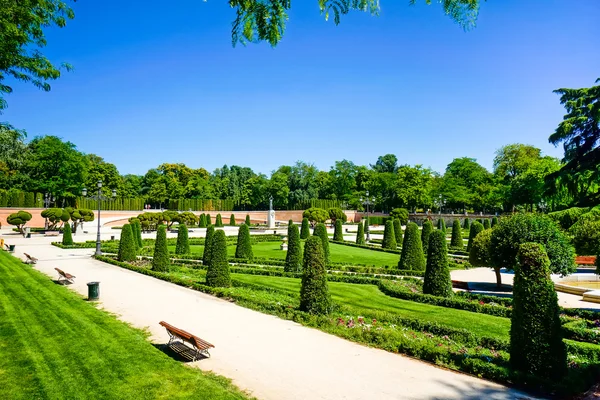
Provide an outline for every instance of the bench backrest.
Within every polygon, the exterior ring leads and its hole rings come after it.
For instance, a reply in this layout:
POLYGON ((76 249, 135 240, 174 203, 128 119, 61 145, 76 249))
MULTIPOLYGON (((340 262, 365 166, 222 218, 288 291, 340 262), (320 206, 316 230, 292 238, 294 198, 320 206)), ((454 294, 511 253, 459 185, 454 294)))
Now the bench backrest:
POLYGON ((186 331, 175 327, 169 324, 162 320, 159 324, 164 327, 172 334, 178 337, 183 340, 193 343, 196 347, 204 349, 205 348, 210 348, 215 346, 186 331))
POLYGON ((59 268, 55 268, 56 271, 61 275, 65 277, 66 277, 66 273, 60 269, 59 268))

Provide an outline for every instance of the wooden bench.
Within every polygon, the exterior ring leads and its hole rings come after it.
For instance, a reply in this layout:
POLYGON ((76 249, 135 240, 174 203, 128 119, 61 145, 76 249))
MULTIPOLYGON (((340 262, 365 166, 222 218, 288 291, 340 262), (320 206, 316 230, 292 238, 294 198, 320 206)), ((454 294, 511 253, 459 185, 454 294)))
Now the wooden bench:
POLYGON ((59 236, 59 231, 45 231, 44 236, 48 237, 51 236, 59 236))
POLYGON ((33 257, 26 253, 24 253, 27 259, 25 262, 27 264, 36 264, 38 260, 37 258, 33 257))
POLYGON ((72 275, 68 273, 67 273, 62 270, 58 268, 55 268, 59 275, 59 279, 58 280, 60 283, 61 279, 65 280, 70 283, 74 283, 73 280, 76 277, 72 275))
POLYGON ((193 361, 199 360, 199 355, 203 355, 206 357, 210 357, 209 348, 214 348, 215 346, 192 334, 169 324, 162 320, 159 324, 166 329, 170 337, 168 346, 173 350, 184 357, 193 361), (185 345, 186 342, 190 344, 192 348, 185 345))
POLYGON ((597 256, 577 256, 575 260, 577 265, 588 265, 592 266, 595 265, 596 257, 597 256))

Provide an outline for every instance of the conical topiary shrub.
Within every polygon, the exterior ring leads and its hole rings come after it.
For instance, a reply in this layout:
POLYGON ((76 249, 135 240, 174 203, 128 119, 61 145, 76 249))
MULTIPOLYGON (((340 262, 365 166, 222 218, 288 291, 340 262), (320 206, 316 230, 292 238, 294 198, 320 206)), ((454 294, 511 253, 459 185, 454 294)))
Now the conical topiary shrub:
POLYGON ((489 218, 485 218, 483 221, 483 225, 484 229, 490 229, 491 227, 491 226, 489 218))
POLYGON ((188 237, 188 230, 186 224, 179 224, 178 231, 175 254, 190 254, 190 249, 188 237))
POLYGON ((212 224, 211 218, 210 214, 206 214, 206 224, 207 226, 212 224))
POLYGON ((443 218, 439 218, 437 222, 437 229, 441 230, 445 232, 446 232, 446 228, 445 221, 443 218))
POLYGON ((365 233, 369 232, 369 219, 367 216, 364 220, 364 231, 365 233))
POLYGON ((513 308, 511 318, 510 341, 510 363, 514 370, 535 376, 557 381, 564 376, 567 371, 567 356, 562 334, 562 329, 557 294, 550 276, 550 262, 543 245, 536 243, 525 243, 520 245, 517 257, 519 263, 515 267, 515 274, 513 290, 513 308))
POLYGON ((230 274, 229 269, 229 264, 227 260, 227 246, 225 234, 223 230, 216 230, 211 241, 211 252, 210 263, 207 269, 206 276, 206 285, 213 287, 227 287, 231 286, 230 274))
POLYGON ((433 225, 431 221, 427 220, 423 223, 423 224, 421 232, 421 239, 423 254, 427 254, 428 250, 429 240, 430 235, 433 231, 433 225))
POLYGON ((313 314, 319 315, 323 315, 328 313, 331 307, 331 303, 326 276, 326 263, 322 246, 322 241, 316 236, 308 238, 305 244, 303 264, 303 271, 300 294, 300 310, 313 314))
POLYGON ((394 232, 397 245, 401 245, 403 236, 401 226, 401 222, 399 218, 394 218, 393 221, 394 232))
POLYGON ((423 253, 421 240, 417 223, 409 222, 406 227, 404 235, 403 243, 400 261, 398 265, 398 269, 423 271, 425 268, 425 257, 423 253))
POLYGON ((453 223, 452 230, 452 234, 450 247, 454 249, 460 250, 464 250, 464 246, 463 242, 461 225, 459 220, 455 219, 453 223))
POLYGON ((387 249, 391 249, 395 250, 397 247, 393 224, 393 221, 388 219, 385 223, 384 234, 382 244, 382 248, 387 249))
POLYGON ((335 225, 333 241, 339 242, 343 242, 344 241, 343 234, 343 229, 342 220, 338 219, 337 219, 335 223, 335 225))
POLYGON ((236 226, 236 222, 235 215, 233 214, 231 214, 230 219, 229 225, 232 226, 236 226))
POLYGON ((364 226, 362 222, 362 221, 358 223, 358 229, 356 239, 356 244, 363 245, 365 244, 364 230, 364 226))
POLYGON ((453 294, 449 268, 448 265, 448 257, 445 233, 441 230, 437 230, 431 233, 429 240, 429 249, 423 287, 423 293, 436 296, 449 297, 453 294))
POLYGON ((242 224, 239 229, 235 255, 236 258, 247 259, 253 259, 253 250, 250 235, 249 226, 245 224, 242 224))
POLYGON ((119 243, 118 258, 119 261, 127 262, 136 260, 136 246, 131 224, 126 224, 122 226, 121 235, 119 243))
POLYGON ((491 228, 495 227, 498 223, 498 219, 495 215, 492 219, 491 224, 491 228))
POLYGON ((199 220, 199 227, 201 228, 205 228, 207 227, 206 220, 206 216, 204 213, 200 215, 199 220))
POLYGON ((68 246, 73 245, 72 230, 69 222, 65 222, 63 229, 63 231, 62 244, 68 246))
POLYGON ((310 231, 309 222, 307 218, 303 218, 302 221, 300 234, 300 238, 303 239, 307 239, 310 235, 310 231))
POLYGON ((132 225, 131 223, 133 229, 132 229, 137 247, 137 249, 141 249, 143 247, 142 232, 141 224, 140 220, 136 218, 136 219, 133 220, 132 225))
POLYGON ((170 268, 170 263, 167 244, 166 231, 166 225, 159 225, 157 229, 157 233, 156 238, 152 263, 152 269, 156 271, 168 272, 170 268))
POLYGON ((211 252, 211 245, 210 245, 215 232, 215 229, 213 225, 209 225, 207 228, 205 238, 204 250, 203 255, 203 265, 206 265, 205 266, 210 264, 211 252))
POLYGON ((217 214, 215 223, 216 227, 224 227, 222 220, 222 217, 220 213, 218 214, 217 214))
POLYGON ((321 238, 322 242, 323 256, 324 254, 325 259, 325 263, 328 264, 329 262, 329 244, 327 231, 325 226, 323 223, 319 223, 315 226, 314 230, 313 235, 321 238))
POLYGON ((251 224, 250 216, 247 214, 245 218, 245 224, 248 226, 252 225, 251 224))
POLYGON ((476 222, 480 223, 483 227, 483 219, 479 218, 475 220, 477 221, 476 222))
POLYGON ((477 235, 479 233, 484 230, 483 225, 476 221, 471 224, 471 225, 469 233, 469 238, 467 248, 467 252, 470 252, 471 247, 474 239, 477 235))
POLYGON ((469 218, 465 218, 463 225, 463 229, 468 230, 470 229, 470 222, 469 218))
POLYGON ((292 223, 288 227, 288 246, 284 270, 286 272, 298 272, 301 270, 302 262, 300 235, 299 231, 298 226, 292 223))

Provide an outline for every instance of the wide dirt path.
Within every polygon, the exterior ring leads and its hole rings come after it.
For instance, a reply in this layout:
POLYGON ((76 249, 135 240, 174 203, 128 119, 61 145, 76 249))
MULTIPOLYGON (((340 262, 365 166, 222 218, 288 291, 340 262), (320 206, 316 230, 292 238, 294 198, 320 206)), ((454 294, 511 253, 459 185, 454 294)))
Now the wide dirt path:
POLYGON ((166 332, 158 323, 163 320, 197 335, 214 344, 211 358, 195 362, 194 366, 232 378, 235 384, 261 399, 285 400, 300 399, 504 399, 530 398, 514 390, 484 380, 438 368, 410 358, 363 346, 284 320, 247 309, 214 297, 94 260, 89 257, 94 250, 63 250, 50 245, 51 238, 25 239, 11 238, 10 242, 17 244, 17 257, 26 252, 40 259, 36 267, 56 280, 56 266, 76 276, 75 284, 70 287, 82 294, 87 294, 87 282, 100 281, 101 307, 137 327, 148 327, 155 343, 166 343, 168 339, 166 332))

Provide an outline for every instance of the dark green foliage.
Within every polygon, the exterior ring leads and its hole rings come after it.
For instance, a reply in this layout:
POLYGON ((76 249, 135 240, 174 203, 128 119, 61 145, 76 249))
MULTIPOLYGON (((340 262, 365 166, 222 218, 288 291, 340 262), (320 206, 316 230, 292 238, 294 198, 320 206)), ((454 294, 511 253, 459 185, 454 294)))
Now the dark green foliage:
POLYGON ((531 242, 543 244, 551 262, 550 268, 552 273, 563 274, 568 274, 575 271, 574 250, 567 237, 551 219, 545 216, 536 214, 517 214, 510 217, 503 217, 492 231, 491 246, 493 264, 501 266, 509 270, 513 269, 516 262, 516 257, 520 244, 531 242))
POLYGON ((548 214, 550 218, 559 224, 562 229, 567 230, 579 220, 581 216, 589 211, 589 208, 573 207, 560 211, 552 212, 548 214))
MULTIPOLYGON (((119 261, 128 262, 136 260, 136 245, 135 238, 133 234, 131 224, 126 224, 122 226, 121 234, 119 243, 118 258, 119 261)), ((64 229, 67 229, 68 224, 66 224, 64 229)))
POLYGON ((535 376, 553 379, 560 379, 566 372, 566 350, 563 342, 557 295, 550 277, 550 262, 543 245, 536 243, 522 243, 519 247, 515 269, 513 296, 513 310, 511 320, 510 363, 515 370, 531 374, 535 376))
POLYGON ((303 211, 303 218, 307 218, 313 227, 315 224, 322 223, 329 219, 329 214, 326 210, 316 207, 312 207, 303 211))
MULTIPOLYGON (((427 254, 428 252, 429 238, 434 229, 433 226, 432 222, 430 220, 426 220, 423 224, 422 226, 421 235, 421 239, 423 254, 427 254)), ((437 221, 442 221, 441 219, 437 221)))
POLYGON ((300 234, 300 238, 303 239, 307 239, 310 235, 310 231, 309 222, 307 218, 303 218, 302 221, 300 234))
POLYGON ((65 245, 73 245, 72 231, 69 223, 64 224, 63 233, 62 244, 65 245))
POLYGON ((433 231, 429 238, 429 248, 423 286, 423 293, 444 297, 449 297, 453 294, 452 286, 448 264, 448 259, 445 233, 440 230, 433 231))
POLYGON ((421 271, 425 269, 426 263, 422 248, 422 244, 417 223, 409 222, 406 227, 404 237, 401 256, 398 266, 399 269, 414 270, 421 271))
POLYGON ((446 228, 445 221, 443 218, 439 218, 437 222, 437 229, 441 230, 445 232, 446 232, 446 228))
POLYGON ((203 265, 210 265, 211 253, 211 247, 210 245, 215 232, 215 228, 212 224, 207 227, 205 238, 205 244, 203 256, 203 265))
POLYGON ((329 263, 329 256, 330 252, 329 247, 329 243, 327 231, 325 225, 321 223, 320 223, 315 226, 314 230, 313 235, 321 238, 322 242, 323 256, 324 254, 326 264, 329 263))
POLYGON ((463 225, 463 229, 467 230, 470 229, 470 222, 469 218, 465 218, 463 225))
POLYGON ((157 233, 156 238, 152 263, 152 269, 156 271, 168 272, 170 268, 170 263, 167 244, 166 233, 166 225, 159 225, 157 229, 157 233))
POLYGON ((452 234, 450 247, 454 249, 464 250, 464 247, 462 233, 460 222, 458 219, 455 219, 453 223, 452 230, 452 234))
POLYGON ((137 246, 138 250, 139 249, 143 247, 142 233, 140 220, 136 219, 132 223, 135 228, 135 233, 134 238, 136 242, 137 246))
POLYGON ((339 242, 343 242, 344 241, 343 234, 343 223, 341 219, 336 219, 334 232, 333 241, 339 242))
POLYGON ((175 253, 178 254, 190 254, 190 247, 188 237, 188 230, 186 224, 179 225, 175 253))
MULTIPOLYGON (((26 224, 33 216, 28 212, 21 210, 16 213, 10 214, 7 218, 7 224, 13 225, 17 227, 21 233, 23 233, 23 229, 26 224)), ((66 221, 68 221, 69 217, 67 212, 67 217, 66 221)), ((62 216, 62 209, 60 212, 62 216)))
POLYGON ((400 219, 394 217, 393 221, 393 225, 396 242, 397 244, 401 244, 402 242, 403 236, 401 227, 401 223, 400 219))
POLYGON ((222 227, 224 226, 222 221, 222 217, 220 213, 218 215, 217 213, 215 224, 216 227, 222 227))
POLYGON ((481 223, 483 227, 483 219, 479 218, 475 220, 477 221, 476 222, 480 223, 480 225, 481 223))
POLYGON ((484 229, 490 229, 491 227, 491 226, 489 218, 485 218, 483 221, 483 225, 484 229))
POLYGON ((292 223, 288 227, 288 248, 285 263, 284 272, 300 272, 302 265, 302 259, 300 237, 298 226, 292 223))
POLYGON ((327 210, 328 214, 329 214, 329 218, 334 224, 339 220, 343 221, 341 222, 345 222, 347 221, 347 217, 346 215, 341 208, 337 207, 332 207, 327 210))
POLYGON ((250 216, 247 214, 245 218, 245 224, 248 226, 252 225, 251 224, 250 216))
POLYGON ((364 226, 362 222, 362 221, 358 223, 358 227, 356 239, 356 244, 360 245, 364 245, 365 243, 364 230, 364 226))
POLYGON ((243 223, 239 228, 235 256, 236 258, 253 259, 253 250, 250 235, 249 226, 243 223))
MULTIPOLYGON (((206 274, 206 285, 213 287, 230 287, 231 283, 229 265, 227 258, 227 246, 225 232, 222 230, 216 230, 210 243, 211 251, 211 259, 206 274)), ((248 225, 242 225, 240 229, 244 228, 248 229, 248 225)))
POLYGON ((577 255, 596 255, 600 250, 600 220, 586 219, 582 218, 569 229, 568 232, 572 237, 572 241, 577 255))
POLYGON ((399 220, 401 225, 406 225, 408 222, 409 213, 407 212, 409 211, 404 208, 394 208, 390 213, 390 217, 394 218, 399 220))
POLYGON ((300 292, 300 310, 313 314, 322 315, 328 313, 331 307, 331 301, 328 288, 325 265, 326 265, 322 242, 318 237, 314 236, 307 239, 304 250, 303 269, 302 280, 300 292))
POLYGON ((498 219, 495 215, 492 219, 491 224, 491 228, 495 227, 498 223, 498 219))
POLYGON ((206 224, 207 226, 212 224, 211 218, 210 214, 206 214, 206 224))
POLYGON ((229 225, 232 226, 236 226, 236 222, 235 215, 233 214, 231 214, 230 219, 229 225))
POLYGON ((364 230, 365 233, 369 232, 369 224, 370 222, 368 217, 365 217, 364 222, 363 220, 364 230))
POLYGON ((206 220, 206 216, 205 214, 201 214, 199 218, 199 224, 198 224, 200 228, 206 228, 207 226, 206 220))
POLYGON ((467 248, 467 252, 469 252, 471 248, 474 239, 480 232, 484 230, 483 225, 477 221, 476 221, 471 224, 471 226, 469 232, 469 238, 467 248))
POLYGON ((393 221, 392 220, 388 220, 385 224, 383 240, 382 245, 383 248, 387 249, 391 249, 395 250, 397 247, 396 239, 394 231, 393 221))

